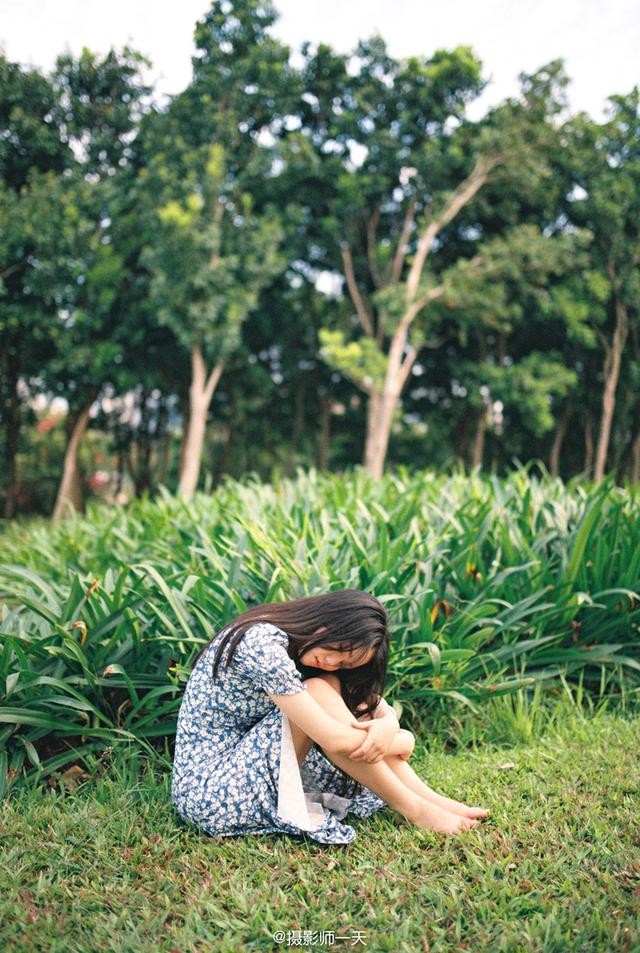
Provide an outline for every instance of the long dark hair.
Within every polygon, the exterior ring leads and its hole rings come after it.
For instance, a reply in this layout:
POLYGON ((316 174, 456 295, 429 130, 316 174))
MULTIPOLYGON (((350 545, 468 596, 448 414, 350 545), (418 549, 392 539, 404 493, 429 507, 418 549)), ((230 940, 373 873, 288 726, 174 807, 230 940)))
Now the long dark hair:
MULTIPOLYGON (((226 632, 216 652, 212 667, 212 677, 215 681, 225 648, 230 644, 225 670, 229 667, 234 651, 247 629, 259 622, 271 623, 281 629, 289 638, 288 653, 303 676, 308 677, 322 673, 321 669, 303 664, 299 656, 319 646, 330 647, 340 650, 375 650, 369 662, 351 669, 340 669, 335 672, 340 681, 342 696, 346 705, 355 716, 358 705, 366 704, 357 714, 372 713, 380 701, 386 676, 389 644, 389 636, 386 611, 380 601, 370 594, 360 590, 346 589, 280 603, 264 604, 246 610, 217 632, 195 657, 192 667, 221 633, 226 632)), ((343 791, 348 782, 355 783, 356 794, 362 786, 336 767, 343 780, 343 791)))

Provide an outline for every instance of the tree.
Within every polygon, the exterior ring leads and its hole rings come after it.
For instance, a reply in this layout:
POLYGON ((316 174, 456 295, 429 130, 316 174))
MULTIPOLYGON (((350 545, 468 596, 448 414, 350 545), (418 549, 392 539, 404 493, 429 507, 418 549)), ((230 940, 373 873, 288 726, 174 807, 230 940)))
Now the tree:
POLYGON ((38 266, 48 239, 52 238, 59 211, 56 175, 64 168, 70 156, 54 118, 57 103, 55 91, 49 81, 36 70, 28 70, 0 55, 0 420, 3 426, 6 489, 4 515, 7 519, 14 515, 19 481, 16 464, 22 416, 22 400, 20 389, 26 377, 35 372, 51 352, 54 334, 49 326, 50 306, 49 288, 39 280, 38 266))
POLYGON ((153 276, 152 293, 159 320, 172 330, 181 346, 190 354, 189 416, 179 486, 179 493, 189 498, 197 488, 209 406, 228 359, 239 347, 242 324, 258 303, 260 293, 286 263, 277 251, 283 235, 280 211, 263 201, 263 179, 273 174, 273 152, 261 142, 261 135, 272 127, 283 102, 290 96, 288 50, 266 32, 276 18, 270 3, 255 0, 216 1, 195 29, 196 53, 193 59, 193 80, 189 87, 172 101, 167 115, 158 119, 158 144, 149 174, 150 188, 161 196, 156 239, 148 247, 146 261, 153 276))
POLYGON ((592 253, 593 268, 607 292, 607 307, 594 313, 591 324, 604 350, 601 418, 594 464, 594 481, 601 482, 605 472, 623 354, 631 326, 637 326, 639 317, 640 283, 638 268, 640 261, 640 142, 639 87, 626 96, 611 96, 608 120, 599 125, 583 114, 567 126, 567 157, 577 187, 566 207, 572 222, 591 231, 593 236, 592 253))
POLYGON ((464 120, 465 104, 481 90, 480 65, 468 48, 437 52, 430 60, 392 61, 379 38, 357 47, 358 74, 348 72, 348 58, 336 57, 324 46, 308 59, 304 76, 312 98, 302 111, 303 136, 314 155, 315 165, 307 175, 320 194, 318 202, 324 213, 320 228, 312 229, 312 255, 320 238, 325 248, 325 262, 339 266, 354 307, 361 334, 354 341, 342 328, 327 329, 321 337, 325 358, 368 395, 368 413, 364 465, 374 477, 382 473, 393 419, 403 390, 421 348, 429 344, 434 328, 429 318, 434 303, 447 294, 448 282, 441 251, 450 225, 488 182, 514 178, 534 182, 544 170, 543 151, 550 134, 546 120, 565 81, 558 63, 530 77, 523 77, 522 101, 507 101, 478 125, 464 120), (351 157, 357 145, 367 153, 359 166, 351 157))
POLYGON ((55 355, 43 371, 45 388, 66 398, 69 408, 66 420, 67 441, 62 476, 52 517, 61 518, 69 506, 75 510, 83 504, 78 463, 78 448, 89 424, 91 408, 106 383, 116 378, 132 327, 140 311, 140 298, 134 277, 140 239, 135 217, 128 209, 136 164, 135 136, 150 88, 140 78, 140 68, 149 61, 126 46, 120 53, 112 50, 102 57, 84 48, 78 60, 69 55, 58 56, 52 79, 59 98, 58 120, 64 138, 72 147, 75 160, 64 180, 65 205, 58 236, 57 273, 51 277, 56 289, 57 316, 64 333, 55 355))
POLYGON ((474 467, 482 464, 485 434, 492 420, 493 406, 497 400, 512 426, 516 418, 522 435, 539 437, 553 429, 555 421, 552 411, 553 396, 563 398, 577 386, 577 372, 566 366, 564 355, 547 343, 549 326, 556 321, 575 341, 584 329, 576 316, 570 326, 567 302, 557 291, 574 264, 584 259, 588 236, 581 233, 546 235, 535 225, 524 224, 507 229, 504 235, 479 243, 473 260, 462 259, 444 272, 445 291, 433 309, 441 327, 452 321, 460 343, 465 346, 471 337, 475 345, 469 356, 456 356, 455 377, 465 385, 464 413, 476 427, 468 463, 474 467), (491 352, 487 339, 490 332, 498 339, 498 347, 491 352))

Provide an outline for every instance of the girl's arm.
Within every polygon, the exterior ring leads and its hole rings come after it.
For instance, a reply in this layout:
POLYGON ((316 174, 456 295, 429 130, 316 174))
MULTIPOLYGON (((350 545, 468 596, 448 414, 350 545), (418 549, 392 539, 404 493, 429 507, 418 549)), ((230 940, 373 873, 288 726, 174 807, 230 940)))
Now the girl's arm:
MULTIPOLYGON (((389 705, 384 698, 380 697, 380 700, 372 715, 367 715, 365 720, 388 718, 395 725, 397 731, 400 726, 395 711, 392 706, 389 705)), ((356 711, 357 711, 367 706, 364 702, 357 706, 356 711)), ((356 715, 357 720, 360 720, 362 716, 356 715)))
POLYGON ((364 737, 362 729, 352 727, 335 719, 321 707, 309 692, 303 691, 292 694, 282 695, 268 693, 273 702, 299 727, 328 754, 338 754, 349 755, 361 746, 364 737))
POLYGON ((374 716, 375 719, 382 718, 388 718, 394 721, 397 729, 399 730, 400 726, 397 716, 393 707, 388 704, 385 699, 381 697, 380 701, 375 711, 374 716))

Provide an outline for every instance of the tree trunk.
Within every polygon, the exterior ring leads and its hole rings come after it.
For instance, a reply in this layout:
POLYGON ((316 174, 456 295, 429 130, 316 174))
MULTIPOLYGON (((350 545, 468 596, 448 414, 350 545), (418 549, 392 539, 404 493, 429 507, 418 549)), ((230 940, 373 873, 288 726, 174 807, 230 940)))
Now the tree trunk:
POLYGON ((115 499, 120 493, 123 486, 125 462, 125 454, 122 448, 117 452, 116 463, 116 473, 114 491, 113 495, 115 499))
POLYGON ((223 475, 227 472, 232 450, 235 442, 238 420, 237 422, 236 402, 235 393, 232 389, 230 399, 229 414, 227 428, 227 434, 222 454, 213 476, 213 486, 218 487, 223 475))
POLYGON ((393 417, 399 399, 392 393, 372 390, 370 394, 367 412, 367 427, 364 462, 365 470, 376 479, 382 478, 393 417))
POLYGON ((364 467, 369 474, 378 479, 382 477, 394 415, 403 389, 417 355, 417 350, 410 345, 405 356, 409 326, 413 319, 415 306, 411 306, 405 314, 392 338, 387 363, 387 367, 383 389, 379 390, 372 386, 369 390, 369 399, 367 411, 367 427, 364 462, 364 467))
MULTIPOLYGON (((417 240, 405 286, 405 310, 391 339, 384 385, 356 382, 369 395, 364 460, 364 469, 376 479, 382 476, 394 414, 407 379, 417 355, 417 348, 410 344, 406 353, 409 329, 417 316, 431 302, 444 294, 445 284, 430 289, 419 296, 420 285, 425 262, 441 232, 474 197, 487 181, 493 170, 503 162, 502 156, 496 155, 490 158, 479 156, 470 173, 451 194, 444 207, 436 217, 429 216, 417 240)), ((360 324, 366 336, 375 341, 381 351, 385 333, 383 312, 379 312, 377 329, 375 325, 374 310, 367 296, 361 292, 355 273, 351 248, 343 239, 340 243, 344 277, 360 324)), ((391 268, 390 285, 397 284, 400 279, 415 219, 415 202, 411 202, 407 210, 398 245, 391 268)), ((374 250, 377 212, 367 228, 370 270, 372 262, 376 262, 374 250)), ((374 286, 381 287, 381 278, 375 265, 371 273, 374 286)))
POLYGON ((151 465, 152 451, 152 443, 150 431, 150 422, 149 391, 143 386, 141 390, 139 403, 141 412, 140 423, 136 431, 135 448, 135 470, 132 474, 134 485, 134 494, 136 498, 140 498, 144 492, 150 490, 152 481, 151 465))
POLYGON ((320 429, 317 458, 317 468, 325 471, 328 467, 330 448, 331 412, 332 402, 331 398, 325 397, 320 397, 320 429))
POLYGON ((555 432, 549 460, 549 470, 551 476, 557 477, 559 473, 559 461, 560 453, 570 418, 571 418, 573 402, 571 396, 566 402, 555 432))
POLYGON ((184 458, 180 475, 178 494, 187 499, 191 498, 196 491, 200 472, 206 427, 206 419, 211 400, 223 369, 223 363, 218 361, 207 380, 205 363, 200 345, 196 343, 192 351, 192 379, 190 389, 190 413, 186 438, 184 446, 184 458))
POLYGON ((181 434, 179 455, 178 468, 178 472, 182 473, 184 465, 186 444, 188 432, 189 406, 189 402, 188 397, 181 393, 179 400, 179 408, 181 417, 183 422, 181 434))
POLYGON ((166 486, 167 475, 169 464, 170 442, 168 430, 168 406, 165 400, 161 400, 158 408, 157 427, 154 436, 154 446, 155 468, 151 464, 151 469, 154 473, 154 477, 152 481, 154 488, 160 483, 166 486))
POLYGON ((615 394, 619 378, 622 355, 628 331, 628 317, 625 305, 616 296, 615 303, 616 324, 611 346, 607 348, 604 366, 604 387, 602 403, 602 412, 595 464, 594 480, 597 484, 603 479, 605 470, 613 416, 615 408, 615 394))
MULTIPOLYGON (((609 456, 609 470, 615 474, 615 481, 617 485, 622 485, 630 464, 630 450, 635 434, 633 424, 636 418, 635 407, 636 395, 635 390, 629 387, 622 387, 616 401, 616 415, 612 426, 611 449, 609 456)), ((621 376, 625 373, 621 367, 621 376)))
POLYGON ((294 472, 295 462, 295 456, 304 428, 304 401, 305 393, 304 388, 300 383, 295 387, 294 409, 294 425, 289 448, 289 463, 288 467, 290 475, 294 472))
POLYGON ((478 417, 477 422, 475 435, 471 453, 471 468, 478 466, 482 467, 485 437, 488 419, 489 407, 485 406, 478 417))
POLYGON ((134 484, 134 494, 136 498, 140 498, 145 491, 149 491, 151 486, 151 446, 148 434, 145 434, 140 441, 136 441, 135 448, 136 466, 133 474, 134 484))
POLYGON ((632 484, 637 484, 640 480, 640 432, 638 432, 633 440, 631 452, 631 470, 630 479, 632 484))
POLYGON ((458 459, 466 466, 467 460, 467 443, 469 424, 469 416, 466 412, 463 417, 457 422, 454 433, 454 452, 458 459))
POLYGON ((165 428, 161 441, 159 454, 160 458, 158 480, 159 484, 166 486, 168 477, 170 458, 170 452, 171 440, 170 433, 165 428))
POLYGON ((5 451, 7 471, 7 494, 4 507, 4 519, 10 519, 14 517, 16 510, 16 504, 19 485, 19 479, 16 462, 20 427, 20 403, 17 391, 18 375, 12 367, 8 383, 10 389, 5 435, 5 451))
POLYGON ((585 416, 585 426, 584 433, 585 445, 584 474, 587 479, 591 473, 593 462, 593 455, 594 451, 592 429, 592 417, 591 413, 588 409, 585 416))
POLYGON ((58 520, 68 515, 69 511, 80 511, 82 507, 82 490, 78 462, 78 455, 80 443, 88 427, 90 416, 90 410, 99 392, 97 389, 83 409, 75 414, 70 411, 67 421, 68 442, 65 452, 62 478, 58 491, 51 519, 58 520))

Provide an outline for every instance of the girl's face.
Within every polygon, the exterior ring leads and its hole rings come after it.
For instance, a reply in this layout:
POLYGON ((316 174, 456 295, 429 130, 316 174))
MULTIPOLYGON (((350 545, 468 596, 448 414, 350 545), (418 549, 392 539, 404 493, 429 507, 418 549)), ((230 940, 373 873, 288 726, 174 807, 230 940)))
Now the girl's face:
POLYGON ((332 672, 341 669, 348 669, 361 666, 371 661, 375 653, 375 649, 366 647, 355 647, 351 650, 346 650, 336 646, 330 646, 320 645, 301 654, 298 659, 305 665, 332 672))

